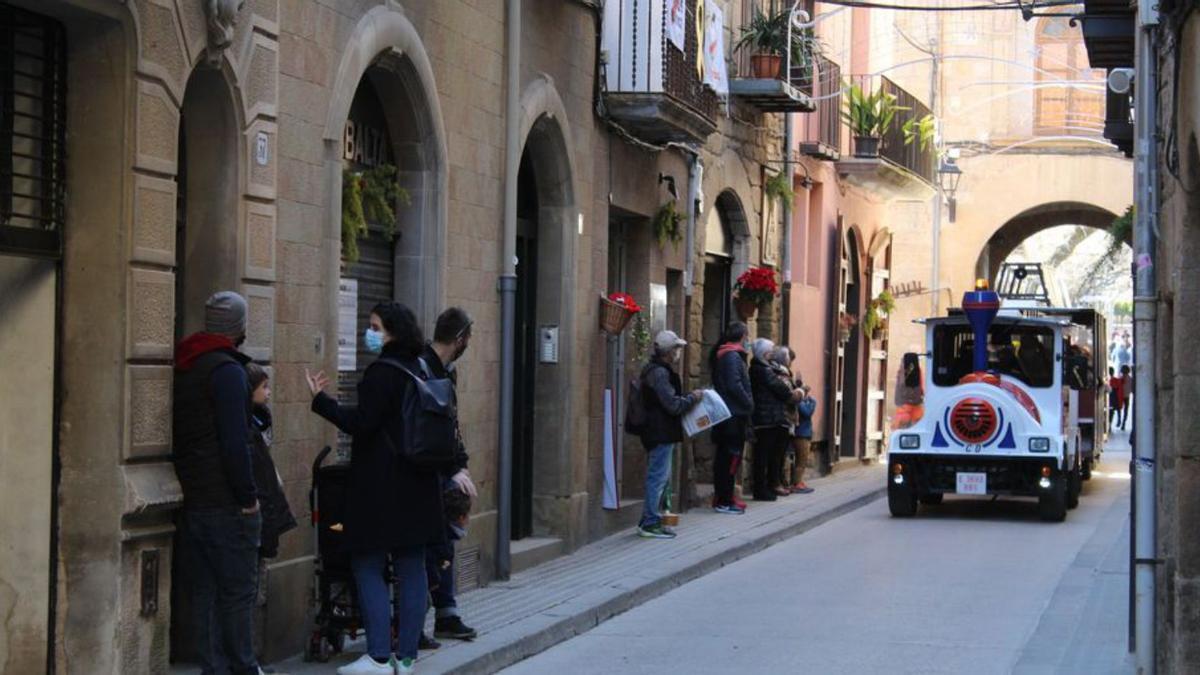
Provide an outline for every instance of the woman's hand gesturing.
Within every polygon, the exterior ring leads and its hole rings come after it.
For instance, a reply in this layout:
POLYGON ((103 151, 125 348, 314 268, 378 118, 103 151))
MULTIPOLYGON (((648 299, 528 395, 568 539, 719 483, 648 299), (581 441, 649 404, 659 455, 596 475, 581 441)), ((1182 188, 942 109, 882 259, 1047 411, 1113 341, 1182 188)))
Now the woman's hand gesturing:
POLYGON ((330 381, 323 371, 320 371, 315 374, 311 373, 308 369, 305 369, 305 377, 311 393, 314 396, 321 392, 329 385, 330 381))

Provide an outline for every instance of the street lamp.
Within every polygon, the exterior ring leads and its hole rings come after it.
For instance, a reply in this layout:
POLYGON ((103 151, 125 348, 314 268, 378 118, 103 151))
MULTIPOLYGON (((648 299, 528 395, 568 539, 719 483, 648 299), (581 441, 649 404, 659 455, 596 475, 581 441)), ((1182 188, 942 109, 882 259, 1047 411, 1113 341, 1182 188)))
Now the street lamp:
POLYGON ((950 223, 954 223, 956 218, 956 202, 955 195, 963 172, 957 165, 953 157, 942 158, 937 174, 938 180, 942 192, 946 197, 948 205, 948 219, 950 223))

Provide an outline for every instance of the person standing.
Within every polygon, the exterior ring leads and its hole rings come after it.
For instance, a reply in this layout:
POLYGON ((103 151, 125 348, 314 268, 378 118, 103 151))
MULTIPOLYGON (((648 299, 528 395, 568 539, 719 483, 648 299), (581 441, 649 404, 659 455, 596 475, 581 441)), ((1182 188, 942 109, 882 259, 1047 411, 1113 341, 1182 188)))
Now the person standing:
MULTIPOLYGON (((804 383, 800 375, 796 375, 796 382, 802 392, 802 396, 796 405, 796 423, 793 429, 793 436, 792 441, 795 453, 794 473, 791 490, 792 494, 806 494, 811 493, 815 490, 807 485, 803 479, 810 459, 811 441, 813 430, 812 418, 817 406, 817 401, 811 394, 811 388, 804 383)), ((790 357, 794 361, 795 353, 790 357)))
POLYGON ((681 359, 683 348, 688 344, 672 331, 663 330, 654 339, 653 355, 641 372, 641 392, 647 420, 640 432, 641 442, 648 453, 643 511, 637 530, 638 535, 645 538, 672 539, 677 535, 673 530, 663 525, 660 511, 663 494, 669 478, 675 445, 683 439, 682 416, 701 400, 701 391, 696 391, 682 396, 682 382, 673 365, 681 359))
POLYGON ((242 295, 229 291, 213 294, 205 305, 205 330, 182 339, 176 350, 173 395, 173 464, 183 492, 182 554, 196 615, 194 639, 203 675, 231 672, 235 675, 251 675, 260 672, 253 648, 253 610, 257 595, 262 519, 249 442, 251 395, 245 366, 251 360, 237 349, 245 340, 247 305, 242 295))
MULTIPOLYGON (((792 456, 793 466, 796 460, 794 442, 794 430, 799 420, 797 403, 785 407, 786 428, 788 433, 782 449, 772 457, 774 465, 769 468, 769 475, 778 476, 778 482, 772 485, 772 490, 779 496, 787 496, 792 494, 791 482, 787 480, 784 472, 788 455, 792 456)), ((773 370, 780 378, 784 380, 793 391, 801 388, 791 371, 790 364, 793 359, 790 348, 780 345, 773 350, 769 358, 773 370)))
POLYGON ((271 393, 269 376, 265 368, 254 363, 248 363, 246 369, 251 393, 250 440, 255 481, 258 488, 262 514, 262 531, 259 552, 259 579, 258 604, 264 604, 266 600, 265 573, 267 560, 278 556, 280 538, 282 534, 296 527, 297 523, 286 498, 282 482, 270 452, 273 422, 269 404, 271 393))
POLYGON ((1120 416, 1120 412, 1123 405, 1123 383, 1120 377, 1117 376, 1113 367, 1109 367, 1108 392, 1109 413, 1108 417, 1110 431, 1114 430, 1119 426, 1120 416))
POLYGON ((1121 365, 1120 370, 1121 396, 1120 405, 1119 425, 1122 431, 1126 430, 1128 414, 1131 403, 1133 388, 1133 380, 1131 372, 1131 366, 1127 365, 1121 365))
POLYGON ((748 329, 745 323, 733 322, 728 325, 720 342, 711 352, 710 361, 714 390, 725 402, 731 413, 731 418, 712 429, 712 438, 716 446, 713 466, 714 496, 713 507, 719 514, 740 514, 745 512, 746 505, 738 500, 734 493, 735 480, 751 425, 751 417, 754 406, 747 363, 747 349, 745 345, 748 329))
POLYGON ((750 375, 754 405, 752 420, 756 441, 752 467, 754 476, 754 499, 761 501, 775 501, 782 493, 782 477, 777 469, 782 465, 776 459, 783 453, 793 428, 788 423, 787 410, 800 400, 801 392, 793 387, 772 369, 769 359, 775 347, 774 343, 763 337, 753 342, 750 375))
POLYGON ((396 447, 406 436, 406 425, 416 423, 401 413, 406 399, 416 395, 414 377, 429 379, 428 366, 419 359, 426 343, 413 311, 398 302, 384 302, 373 307, 364 339, 368 350, 381 356, 366 369, 358 386, 358 406, 344 406, 324 391, 330 382, 323 372, 305 374, 313 397, 311 409, 353 438, 343 526, 344 546, 350 555, 367 641, 367 655, 337 670, 339 675, 386 675, 412 673, 427 608, 426 546, 443 541, 445 530, 442 499, 443 475, 451 466, 420 466, 407 460, 396 447), (387 586, 388 557, 395 589, 394 605, 387 586), (397 649, 392 656, 392 628, 390 618, 394 615, 397 628, 397 649))
MULTIPOLYGON (((431 577, 437 580, 430 593, 435 613, 434 637, 446 639, 471 640, 477 636, 477 631, 464 623, 458 613, 455 592, 454 541, 461 537, 455 537, 452 523, 446 522, 445 542, 439 555, 449 555, 449 564, 441 564, 445 561, 434 561, 431 577)), ((448 379, 457 385, 457 370, 455 365, 469 347, 473 322, 465 310, 452 306, 441 313, 435 325, 433 341, 426 346, 422 357, 430 367, 435 378, 448 379)), ((459 443, 453 466, 449 470, 450 476, 443 486, 446 491, 456 490, 473 499, 478 494, 467 467, 469 459, 459 431, 457 417, 455 423, 459 443)), ((423 635, 423 643, 430 648, 436 648, 437 643, 423 635)), ((457 394, 455 390, 455 408, 457 412, 457 394)))

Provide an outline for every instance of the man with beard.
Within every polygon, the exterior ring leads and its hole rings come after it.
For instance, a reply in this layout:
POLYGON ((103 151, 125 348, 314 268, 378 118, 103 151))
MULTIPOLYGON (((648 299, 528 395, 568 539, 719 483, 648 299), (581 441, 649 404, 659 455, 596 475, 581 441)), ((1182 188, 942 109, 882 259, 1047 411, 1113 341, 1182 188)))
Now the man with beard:
MULTIPOLYGON (((455 571, 453 551, 454 542, 466 534, 457 524, 447 522, 445 545, 441 547, 442 556, 433 555, 434 546, 426 565, 430 581, 432 603, 435 610, 435 638, 470 640, 476 637, 476 631, 464 623, 458 614, 455 596, 455 571), (439 558, 447 558, 452 562, 446 566, 439 558)), ((437 318, 433 341, 428 344, 421 358, 426 362, 435 378, 448 378, 457 383, 456 361, 467 351, 471 336, 472 321, 466 311, 458 307, 450 307, 437 318)), ((446 482, 446 490, 458 490, 472 498, 478 495, 467 468, 468 457, 459 432, 459 446, 452 475, 446 482)), ((424 649, 436 649, 440 644, 423 634, 420 647, 424 649)))

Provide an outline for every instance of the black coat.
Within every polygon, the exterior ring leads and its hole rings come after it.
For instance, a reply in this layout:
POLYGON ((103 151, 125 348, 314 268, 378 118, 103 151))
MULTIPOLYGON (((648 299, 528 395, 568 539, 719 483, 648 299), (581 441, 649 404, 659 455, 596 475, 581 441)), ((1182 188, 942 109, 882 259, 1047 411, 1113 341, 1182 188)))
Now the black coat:
POLYGON ((641 372, 642 391, 646 415, 646 422, 640 437, 644 447, 649 450, 661 445, 680 442, 684 436, 681 417, 700 400, 691 394, 681 396, 682 386, 680 377, 666 362, 654 356, 641 372))
MULTIPOLYGON (((358 386, 358 407, 343 406, 322 391, 313 399, 312 410, 352 437, 352 448, 344 523, 345 546, 351 553, 373 553, 390 552, 398 548, 440 543, 445 537, 442 501, 442 476, 438 470, 415 466, 394 454, 385 437, 386 432, 395 443, 404 438, 403 426, 407 421, 398 413, 405 394, 414 384, 407 374, 398 369, 374 362, 365 372, 358 386)), ((387 345, 382 355, 398 360, 414 373, 422 372, 415 359, 405 358, 389 349, 387 345)))
POLYGON ((440 357, 429 343, 422 354, 422 358, 429 366, 431 372, 436 379, 450 379, 454 386, 454 403, 456 412, 455 423, 455 431, 458 438, 458 445, 453 466, 450 472, 451 476, 459 470, 468 468, 469 457, 464 445, 457 415, 458 406, 457 393, 457 372, 453 363, 448 368, 443 364, 440 357))
POLYGON ((754 358, 750 365, 750 377, 755 406, 752 421, 754 428, 777 427, 790 428, 789 411, 794 408, 793 391, 789 382, 778 374, 766 363, 754 358))
POLYGON ((746 353, 739 345, 725 345, 719 350, 712 376, 714 390, 721 396, 732 414, 731 418, 713 428, 712 437, 714 442, 731 448, 736 454, 750 435, 750 420, 754 407, 752 389, 746 361, 746 353))
POLYGON ((262 515, 261 545, 259 549, 260 557, 273 558, 277 556, 280 535, 296 527, 297 523, 291 510, 273 460, 270 454, 272 419, 269 409, 264 406, 256 406, 251 415, 250 441, 255 478, 262 515))

